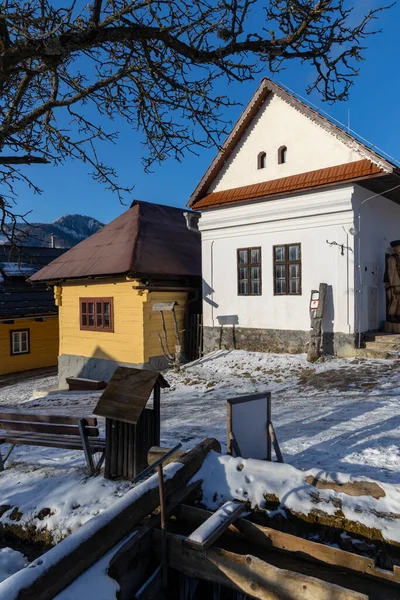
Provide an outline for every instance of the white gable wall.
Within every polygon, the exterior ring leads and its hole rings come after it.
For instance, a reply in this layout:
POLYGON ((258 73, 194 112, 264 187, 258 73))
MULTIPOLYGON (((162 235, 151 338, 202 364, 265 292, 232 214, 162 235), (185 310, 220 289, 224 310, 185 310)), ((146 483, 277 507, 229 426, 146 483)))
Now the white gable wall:
POLYGON ((352 192, 354 186, 343 186, 338 188, 311 193, 294 195, 290 197, 205 211, 199 221, 202 234, 203 274, 203 317, 205 326, 216 327, 222 324, 234 323, 239 327, 291 330, 308 330, 310 326, 309 309, 310 292, 324 282, 331 286, 324 325, 325 331, 354 333, 354 254, 346 250, 343 257, 338 247, 327 245, 326 240, 352 246, 354 239, 348 232, 353 225, 352 192), (274 296, 273 277, 273 245, 300 243, 302 256, 302 296, 274 296), (237 248, 262 246, 262 296, 237 296, 237 248))
POLYGON ((208 193, 253 184, 363 159, 363 155, 345 144, 336 137, 276 95, 270 94, 229 158, 226 164, 208 189, 208 193), (257 155, 262 151, 267 153, 267 165, 265 169, 257 169, 257 155), (278 148, 282 146, 287 146, 287 163, 278 165, 278 148))
POLYGON ((358 238, 355 239, 356 264, 355 273, 355 284, 356 290, 362 290, 362 294, 356 293, 356 330, 359 323, 358 315, 361 307, 361 331, 366 331, 372 328, 372 315, 371 315, 373 299, 371 295, 376 293, 377 303, 376 313, 377 317, 377 327, 380 328, 386 317, 386 295, 383 282, 385 267, 385 252, 390 246, 390 242, 400 238, 400 206, 385 197, 379 196, 369 199, 374 193, 355 185, 352 199, 355 217, 355 227, 361 230, 361 253, 359 262, 358 255, 358 238), (360 211, 361 227, 359 226, 358 217, 360 211), (361 267, 361 282, 360 279, 360 271, 358 263, 361 267))

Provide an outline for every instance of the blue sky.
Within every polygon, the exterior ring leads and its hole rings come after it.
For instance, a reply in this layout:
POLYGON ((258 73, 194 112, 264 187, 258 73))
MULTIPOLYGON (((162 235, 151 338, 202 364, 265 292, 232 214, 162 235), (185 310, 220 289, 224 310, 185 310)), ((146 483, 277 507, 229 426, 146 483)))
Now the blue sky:
MULTIPOLYGON (((317 94, 310 95, 309 100, 343 123, 347 123, 349 109, 352 129, 389 154, 400 160, 400 78, 398 74, 400 3, 381 15, 378 24, 383 33, 367 38, 366 60, 360 64, 361 70, 352 89, 349 102, 330 105, 323 103, 317 94)), ((89 176, 88 167, 75 161, 60 167, 44 166, 31 167, 30 172, 43 191, 42 195, 34 195, 24 190, 18 201, 18 212, 32 210, 28 220, 49 222, 65 214, 78 213, 92 216, 105 223, 116 217, 128 207, 121 205, 116 195, 106 190, 89 176)), ((140 135, 125 126, 116 145, 102 146, 102 156, 117 169, 121 183, 134 187, 131 198, 183 207, 217 150, 199 150, 199 156, 188 155, 182 163, 171 160, 155 166, 152 174, 145 174, 141 162, 141 150, 140 135)), ((312 69, 293 62, 273 80, 283 83, 300 95, 306 96, 305 90, 312 76, 312 69)), ((259 83, 255 81, 244 84, 235 84, 226 88, 231 98, 245 105, 259 83)), ((242 109, 238 106, 227 111, 225 117, 235 122, 242 109)), ((357 0, 357 10, 368 10, 373 2, 369 0, 357 0)))

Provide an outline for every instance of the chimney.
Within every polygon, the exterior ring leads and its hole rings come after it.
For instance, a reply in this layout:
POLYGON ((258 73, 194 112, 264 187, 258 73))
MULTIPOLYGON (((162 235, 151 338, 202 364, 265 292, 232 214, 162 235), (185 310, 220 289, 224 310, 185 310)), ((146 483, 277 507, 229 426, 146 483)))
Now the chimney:
POLYGON ((50 236, 50 246, 51 248, 55 248, 56 247, 55 242, 55 237, 56 237, 54 233, 51 233, 50 236))
POLYGON ((184 212, 183 214, 186 220, 186 225, 189 230, 198 233, 200 233, 198 226, 198 222, 200 215, 199 213, 193 212, 184 212))

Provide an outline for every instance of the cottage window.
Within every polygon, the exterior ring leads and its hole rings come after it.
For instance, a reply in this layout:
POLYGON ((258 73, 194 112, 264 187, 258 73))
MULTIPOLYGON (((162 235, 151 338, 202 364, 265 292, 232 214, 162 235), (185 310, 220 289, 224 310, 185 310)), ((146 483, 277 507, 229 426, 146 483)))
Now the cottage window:
POLYGON ((283 164, 287 162, 287 147, 285 146, 281 146, 278 150, 278 164, 283 164))
POLYGON ((87 330, 114 332, 113 315, 113 298, 80 298, 80 330, 87 330))
POLYGON ((30 351, 30 332, 28 328, 24 330, 12 330, 10 333, 10 352, 13 357, 13 355, 28 354, 30 351))
POLYGON ((257 161, 257 168, 260 169, 264 169, 266 166, 266 154, 265 152, 261 152, 258 154, 257 161))
POLYGON ((284 245, 274 246, 273 250, 274 256, 274 295, 301 295, 301 244, 284 245))
POLYGON ((252 248, 237 249, 237 263, 238 285, 238 295, 242 296, 253 295, 261 295, 261 247, 254 247, 252 248))

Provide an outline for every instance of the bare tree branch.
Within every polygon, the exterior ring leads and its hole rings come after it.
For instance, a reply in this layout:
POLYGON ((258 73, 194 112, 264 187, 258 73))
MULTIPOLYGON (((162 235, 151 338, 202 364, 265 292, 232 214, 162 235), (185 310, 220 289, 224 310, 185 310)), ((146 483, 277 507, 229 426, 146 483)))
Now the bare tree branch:
POLYGON ((98 142, 116 142, 118 132, 108 129, 116 118, 144 134, 143 165, 147 171, 155 163, 171 158, 181 161, 186 153, 215 145, 227 131, 227 124, 221 115, 232 102, 229 96, 216 93, 219 80, 246 82, 263 72, 276 73, 291 59, 309 63, 314 69, 315 77, 308 90, 317 89, 325 101, 332 102, 347 98, 364 53, 366 38, 377 31, 372 27, 380 12, 388 7, 373 8, 356 21, 350 0, 169 0, 31 0, 27 2, 7 0, 0 10, 0 180, 3 196, 0 205, 0 230, 7 220, 15 221, 16 184, 24 183, 35 193, 42 191, 27 175, 22 165, 51 163, 55 165, 74 159, 90 165, 93 177, 121 196, 131 189, 118 183, 116 170, 99 159, 98 142))

